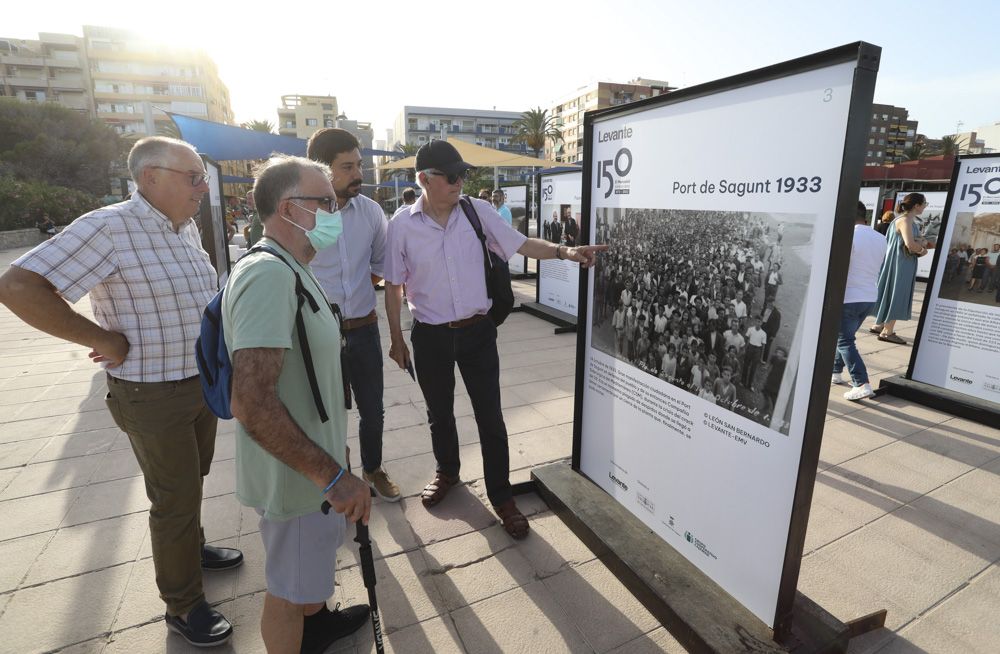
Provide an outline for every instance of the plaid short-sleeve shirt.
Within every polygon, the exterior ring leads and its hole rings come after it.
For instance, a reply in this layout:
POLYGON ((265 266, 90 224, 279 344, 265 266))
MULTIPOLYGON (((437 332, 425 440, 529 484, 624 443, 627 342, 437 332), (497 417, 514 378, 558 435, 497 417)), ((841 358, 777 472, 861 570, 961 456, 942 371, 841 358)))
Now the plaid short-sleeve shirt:
POLYGON ((44 276, 68 302, 76 302, 89 292, 96 321, 106 330, 123 333, 131 346, 121 367, 107 370, 111 375, 125 380, 141 382, 175 381, 198 375, 193 346, 199 334, 202 310, 218 289, 218 279, 207 252, 201 247, 199 231, 191 219, 176 233, 169 219, 154 208, 137 191, 131 200, 99 209, 80 217, 56 236, 23 255, 11 264, 44 276))

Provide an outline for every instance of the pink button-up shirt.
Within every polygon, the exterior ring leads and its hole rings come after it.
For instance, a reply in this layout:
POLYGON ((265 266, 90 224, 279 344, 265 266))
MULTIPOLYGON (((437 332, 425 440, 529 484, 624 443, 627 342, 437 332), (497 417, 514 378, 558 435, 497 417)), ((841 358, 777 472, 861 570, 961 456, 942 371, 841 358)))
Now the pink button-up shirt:
MULTIPOLYGON (((411 312, 418 321, 429 324, 440 324, 486 313, 493 303, 487 296, 482 248, 473 227, 459 205, 454 206, 444 229, 423 212, 424 197, 422 195, 408 210, 402 209, 389 223, 386 249, 385 280, 393 284, 406 284, 407 300, 411 312)), ((527 237, 511 228, 488 202, 473 198, 472 203, 478 214, 489 248, 506 260, 515 254, 527 237)))

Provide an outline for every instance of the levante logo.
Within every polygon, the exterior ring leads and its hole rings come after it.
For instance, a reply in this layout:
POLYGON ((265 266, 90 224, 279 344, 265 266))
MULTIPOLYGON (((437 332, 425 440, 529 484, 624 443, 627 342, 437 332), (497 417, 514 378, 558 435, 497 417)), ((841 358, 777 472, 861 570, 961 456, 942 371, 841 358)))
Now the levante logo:
MULTIPOLYGON (((608 198, 613 194, 619 195, 630 194, 630 182, 627 178, 633 164, 633 157, 630 149, 626 147, 621 147, 612 159, 598 160, 597 178, 597 188, 601 190, 603 182, 607 180, 607 187, 604 194, 604 198, 608 198)), ((619 129, 605 132, 598 132, 598 143, 605 143, 630 139, 633 135, 633 129, 627 125, 619 129)))
POLYGON ((951 380, 965 384, 971 385, 974 382, 970 379, 962 377, 959 377, 953 374, 950 374, 949 377, 951 380))
POLYGON ((618 486, 623 490, 628 491, 629 488, 628 485, 616 477, 613 473, 609 471, 609 478, 618 486))

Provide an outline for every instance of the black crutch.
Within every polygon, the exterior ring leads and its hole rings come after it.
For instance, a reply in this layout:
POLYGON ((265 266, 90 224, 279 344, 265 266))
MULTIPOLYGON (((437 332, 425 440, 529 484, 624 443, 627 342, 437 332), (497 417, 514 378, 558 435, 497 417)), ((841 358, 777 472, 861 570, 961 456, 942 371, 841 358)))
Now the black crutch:
MULTIPOLYGON (((384 654, 382 631, 375 590, 376 579, 368 527, 359 520, 356 523, 356 536, 354 540, 359 544, 359 550, 360 562, 364 584, 367 589, 376 654, 384 654)), ((329 502, 324 500, 321 509, 327 515, 332 508, 329 502)))

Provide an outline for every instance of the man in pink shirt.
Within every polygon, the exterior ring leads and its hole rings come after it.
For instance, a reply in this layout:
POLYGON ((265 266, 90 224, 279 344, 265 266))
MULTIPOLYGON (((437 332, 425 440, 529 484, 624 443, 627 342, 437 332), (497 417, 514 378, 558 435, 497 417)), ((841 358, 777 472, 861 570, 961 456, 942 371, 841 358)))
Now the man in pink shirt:
MULTIPOLYGON (((414 367, 427 407, 437 474, 421 495, 425 507, 435 506, 460 479, 459 443, 453 409, 455 381, 454 369, 457 362, 473 406, 480 438, 487 496, 512 538, 525 538, 529 524, 514 502, 509 481, 509 454, 506 429, 501 410, 496 327, 487 315, 492 301, 487 297, 482 248, 470 220, 459 205, 464 176, 472 166, 464 162, 455 147, 441 139, 422 146, 416 156, 417 180, 424 192, 414 205, 403 209, 389 224, 385 259, 386 302, 391 341, 389 355, 402 369, 410 366, 410 354, 401 329, 402 284, 406 285, 406 298, 414 320, 411 335, 414 367)), ((517 253, 538 259, 568 259, 590 268, 596 261, 596 254, 607 246, 568 247, 525 236, 511 228, 487 201, 471 200, 490 249, 506 260, 517 253)))

